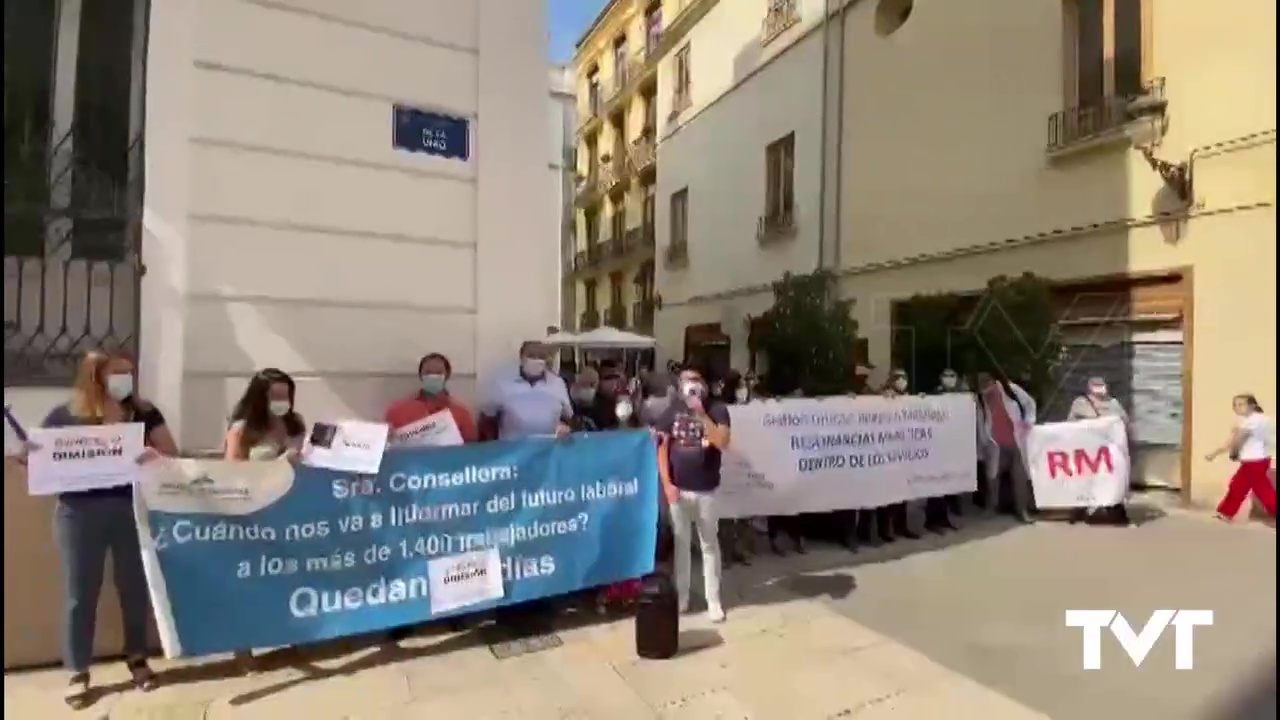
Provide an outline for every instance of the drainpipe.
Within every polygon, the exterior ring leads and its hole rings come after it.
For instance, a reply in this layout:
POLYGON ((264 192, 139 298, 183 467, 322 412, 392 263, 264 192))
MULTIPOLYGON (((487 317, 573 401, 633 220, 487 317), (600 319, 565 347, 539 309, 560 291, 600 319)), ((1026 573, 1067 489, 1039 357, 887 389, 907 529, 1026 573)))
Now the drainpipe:
POLYGON ((842 213, 839 203, 842 196, 843 165, 842 161, 844 104, 844 88, 845 45, 843 32, 845 15, 854 2, 844 2, 836 14, 838 23, 839 41, 836 83, 837 83, 836 132, 834 155, 836 165, 835 186, 835 202, 833 256, 832 268, 838 273, 842 266, 842 246, 841 237, 842 213))
POLYGON ((818 248, 816 270, 820 272, 824 268, 826 231, 827 139, 828 135, 827 106, 829 67, 828 49, 829 45, 830 0, 824 0, 824 15, 822 21, 822 67, 821 72, 822 96, 820 106, 821 117, 820 126, 820 159, 818 248))

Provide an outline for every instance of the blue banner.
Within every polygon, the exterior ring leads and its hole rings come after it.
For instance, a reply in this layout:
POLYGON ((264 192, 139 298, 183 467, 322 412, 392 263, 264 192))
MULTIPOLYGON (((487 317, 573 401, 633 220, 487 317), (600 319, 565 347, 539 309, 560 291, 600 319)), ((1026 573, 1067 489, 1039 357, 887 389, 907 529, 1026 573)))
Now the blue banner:
POLYGON ((655 447, 647 431, 621 431, 575 436, 569 440, 536 439, 431 449, 389 449, 376 476, 346 474, 277 462, 176 461, 160 463, 136 493, 140 537, 158 623, 167 655, 185 656, 298 644, 373 631, 571 592, 644 575, 653 569, 659 499, 655 447), (489 580, 501 579, 500 596, 442 610, 444 590, 485 580, 484 558, 490 559, 489 580), (455 558, 482 557, 481 563, 457 562, 436 573, 455 558))

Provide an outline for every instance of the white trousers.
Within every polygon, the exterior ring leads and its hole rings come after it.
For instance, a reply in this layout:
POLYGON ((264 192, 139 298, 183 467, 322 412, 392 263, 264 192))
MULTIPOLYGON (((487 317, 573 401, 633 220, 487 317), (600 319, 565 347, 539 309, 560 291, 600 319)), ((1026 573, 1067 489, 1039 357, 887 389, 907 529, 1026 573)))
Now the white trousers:
POLYGON ((687 609, 689 602, 692 542, 692 534, 695 527, 700 541, 704 580, 704 590, 709 610, 720 610, 721 555, 718 536, 718 517, 714 493, 679 490, 679 500, 670 507, 674 542, 676 584, 681 610, 687 609))

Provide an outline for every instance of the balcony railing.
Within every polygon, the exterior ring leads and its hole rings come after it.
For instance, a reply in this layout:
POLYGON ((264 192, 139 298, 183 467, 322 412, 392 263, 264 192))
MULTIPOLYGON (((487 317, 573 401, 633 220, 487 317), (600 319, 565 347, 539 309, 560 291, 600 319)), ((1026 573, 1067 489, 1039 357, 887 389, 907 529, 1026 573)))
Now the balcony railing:
POLYGON ((691 93, 690 88, 686 87, 676 91, 673 95, 671 109, 669 117, 673 119, 683 112, 691 107, 691 93))
POLYGON ((605 324, 611 327, 618 328, 623 328, 627 326, 627 319, 628 315, 626 306, 620 303, 609 306, 606 311, 605 324))
POLYGON ((601 167, 601 188, 606 192, 613 192, 617 190, 624 189, 630 177, 628 168, 628 164, 625 152, 620 152, 618 157, 610 157, 601 167))
POLYGON ((605 256, 605 243, 601 242, 593 242, 587 246, 586 255, 587 253, 587 266, 590 267, 601 261, 605 256))
POLYGON ((645 128, 645 134, 633 142, 629 150, 630 167, 638 174, 652 169, 656 163, 656 145, 651 128, 645 128))
POLYGON ((796 229, 796 215, 794 206, 783 209, 772 211, 758 218, 757 235, 758 244, 765 245, 794 236, 796 229))
POLYGON ((654 302, 651 300, 641 300, 634 303, 632 309, 632 328, 646 332, 651 332, 654 324, 654 302))
POLYGON ((667 246, 664 252, 664 256, 667 266, 673 268, 686 266, 688 262, 688 247, 685 241, 671 243, 667 246))
POLYGON ((594 309, 589 309, 581 313, 579 320, 579 330, 582 331, 592 330, 600 326, 600 314, 598 310, 594 309))
POLYGON ((761 44, 765 45, 771 42, 788 29, 799 23, 800 18, 797 0, 769 0, 769 5, 762 23, 761 44))
POLYGON ((1155 78, 1136 93, 1098 98, 1078 106, 1059 111, 1049 117, 1048 124, 1047 151, 1052 153, 1076 145, 1108 137, 1123 135, 1125 126, 1141 117, 1134 112, 1135 101, 1143 101, 1147 107, 1157 107, 1162 114, 1165 97, 1163 78, 1155 78))
POLYGON ((625 256, 627 249, 625 239, 625 233, 620 232, 616 232, 607 242, 606 251, 606 256, 610 258, 619 258, 625 256))
POLYGON ((587 206, 598 200, 603 187, 607 187, 606 176, 610 169, 602 165, 589 170, 588 174, 579 178, 576 189, 576 201, 579 206, 587 206))
POLYGON ((590 264, 589 250, 580 250, 575 253, 573 260, 573 269, 576 273, 587 269, 590 264))

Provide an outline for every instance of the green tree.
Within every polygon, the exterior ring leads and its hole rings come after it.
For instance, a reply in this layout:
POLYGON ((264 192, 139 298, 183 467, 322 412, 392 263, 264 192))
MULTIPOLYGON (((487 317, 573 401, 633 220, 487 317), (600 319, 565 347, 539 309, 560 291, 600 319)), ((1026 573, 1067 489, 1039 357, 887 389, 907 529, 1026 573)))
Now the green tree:
POLYGON ((1055 374, 1063 352, 1057 311, 1049 283, 1029 272, 1016 277, 1000 276, 992 278, 969 323, 969 332, 978 355, 977 361, 985 369, 994 370, 1023 385, 1039 403, 1044 403, 1055 389, 1055 374))
POLYGON ((857 324, 851 314, 854 301, 838 299, 836 291, 838 280, 830 271, 822 270, 810 274, 800 275, 787 274, 773 284, 774 304, 761 318, 757 347, 767 358, 766 386, 773 395, 785 395, 800 389, 807 396, 833 395, 847 392, 851 388, 857 343, 857 324))
POLYGON ((955 294, 919 294, 894 305, 891 357, 895 366, 907 372, 914 387, 921 391, 932 391, 943 370, 950 368, 964 375, 970 374, 974 369, 973 338, 964 326, 964 298, 955 294))

